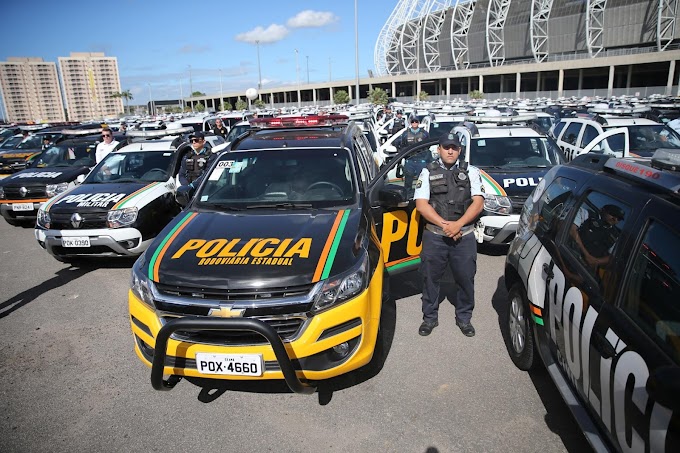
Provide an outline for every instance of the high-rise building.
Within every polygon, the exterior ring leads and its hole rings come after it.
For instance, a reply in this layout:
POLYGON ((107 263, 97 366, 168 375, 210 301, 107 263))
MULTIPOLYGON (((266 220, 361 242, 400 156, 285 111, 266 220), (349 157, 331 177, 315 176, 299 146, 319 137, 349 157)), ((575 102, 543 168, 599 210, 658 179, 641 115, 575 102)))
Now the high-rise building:
POLYGON ((34 57, 10 57, 5 61, 0 63, 0 88, 6 110, 5 115, 8 122, 61 122, 66 120, 62 97, 57 76, 56 64, 52 62, 45 62, 42 58, 34 57))
POLYGON ((63 89, 66 101, 66 106, 69 120, 76 121, 83 121, 115 117, 123 113, 123 103, 121 98, 116 98, 111 96, 121 92, 121 85, 116 57, 106 57, 103 52, 83 53, 72 52, 70 57, 58 57, 63 89))

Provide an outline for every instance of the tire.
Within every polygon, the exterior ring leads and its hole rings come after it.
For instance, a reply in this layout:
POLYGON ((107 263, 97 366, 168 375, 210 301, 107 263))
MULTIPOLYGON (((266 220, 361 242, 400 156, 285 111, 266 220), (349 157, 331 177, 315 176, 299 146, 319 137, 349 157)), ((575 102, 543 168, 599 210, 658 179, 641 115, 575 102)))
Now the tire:
POLYGON ((526 292, 522 284, 518 282, 513 285, 508 294, 508 305, 503 322, 503 327, 505 331, 504 338, 508 352, 512 361, 520 370, 527 371, 534 368, 537 361, 533 330, 529 312, 529 304, 526 296, 526 292))

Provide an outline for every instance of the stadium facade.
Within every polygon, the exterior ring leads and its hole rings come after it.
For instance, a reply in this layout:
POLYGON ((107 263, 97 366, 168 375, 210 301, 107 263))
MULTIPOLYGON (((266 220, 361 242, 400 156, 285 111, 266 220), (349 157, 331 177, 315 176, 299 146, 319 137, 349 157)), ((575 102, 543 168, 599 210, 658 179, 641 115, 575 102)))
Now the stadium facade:
MULTIPOLYGON (((647 96, 653 94, 680 95, 679 77, 680 45, 678 23, 678 0, 399 0, 379 34, 375 46, 373 71, 358 82, 360 99, 364 101, 370 89, 380 87, 394 97, 411 100, 423 91, 434 101, 467 97, 472 90, 482 91, 486 99, 527 97, 599 96, 628 95, 647 96)), ((260 90, 260 98, 271 106, 291 105, 330 104, 337 89, 347 90, 356 101, 356 80, 348 80, 260 90)), ((201 102, 209 108, 216 108, 221 100, 213 95, 186 100, 189 105, 201 102)), ((234 103, 242 94, 225 93, 224 100, 234 103)))

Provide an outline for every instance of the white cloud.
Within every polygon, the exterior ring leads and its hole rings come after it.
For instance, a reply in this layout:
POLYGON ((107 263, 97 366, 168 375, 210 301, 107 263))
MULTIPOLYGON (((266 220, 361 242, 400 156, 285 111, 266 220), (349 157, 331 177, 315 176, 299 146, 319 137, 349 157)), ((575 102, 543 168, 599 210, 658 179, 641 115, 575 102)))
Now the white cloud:
POLYGON ((259 26, 252 30, 239 34, 234 38, 238 41, 255 44, 257 40, 262 44, 267 43, 271 43, 279 41, 285 38, 289 34, 289 30, 284 25, 272 24, 265 29, 263 27, 259 26))
POLYGON ((287 23, 288 27, 293 28, 307 28, 322 27, 338 20, 338 17, 331 12, 327 12, 308 10, 304 10, 288 20, 287 23))

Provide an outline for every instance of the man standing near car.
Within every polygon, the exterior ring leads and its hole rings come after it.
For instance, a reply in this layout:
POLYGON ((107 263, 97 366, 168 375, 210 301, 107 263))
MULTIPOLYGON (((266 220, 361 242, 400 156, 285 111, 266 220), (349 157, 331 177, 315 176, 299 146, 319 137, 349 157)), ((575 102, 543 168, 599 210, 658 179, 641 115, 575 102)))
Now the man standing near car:
POLYGON ((476 167, 468 166, 466 162, 458 162, 461 155, 461 144, 456 134, 448 134, 440 138, 438 147, 439 159, 427 165, 420 174, 414 195, 417 210, 427 222, 422 238, 421 265, 420 271, 423 277, 422 305, 423 321, 419 329, 419 335, 428 336, 438 324, 438 310, 440 299, 440 286, 441 280, 448 264, 458 287, 455 298, 456 324, 465 336, 471 337, 475 335, 475 330, 471 323, 471 318, 474 305, 474 279, 476 271, 477 244, 473 233, 474 223, 483 210, 484 196, 480 173, 476 167))
POLYGON ((95 155, 97 165, 101 161, 111 152, 116 149, 119 144, 119 142, 113 139, 113 133, 111 129, 107 128, 103 128, 101 135, 103 141, 98 144, 96 148, 95 155))
POLYGON ((217 156, 217 154, 213 154, 210 149, 205 146, 205 137, 203 132, 195 132, 189 136, 192 150, 186 156, 181 163, 179 174, 179 180, 181 185, 185 186, 189 186, 193 188, 198 186, 206 170, 217 156))

